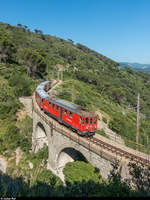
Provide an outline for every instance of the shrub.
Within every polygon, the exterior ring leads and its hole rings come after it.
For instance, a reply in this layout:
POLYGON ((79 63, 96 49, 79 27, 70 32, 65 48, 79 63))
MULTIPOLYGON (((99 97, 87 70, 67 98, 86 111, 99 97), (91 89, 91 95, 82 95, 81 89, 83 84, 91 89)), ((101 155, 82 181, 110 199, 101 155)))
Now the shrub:
POLYGON ((107 124, 107 119, 104 117, 102 117, 103 122, 107 124))
POLYGON ((100 181, 99 180, 99 175, 100 174, 96 173, 95 169, 90 163, 86 163, 82 161, 74 161, 76 162, 71 162, 66 164, 65 168, 63 170, 65 177, 65 181, 68 182, 73 183, 78 182, 82 182, 82 180, 89 181, 87 180, 92 180, 96 182, 100 181))
POLYGON ((0 146, 0 152, 3 153, 5 153, 2 151, 7 150, 13 150, 17 148, 20 144, 21 140, 21 136, 20 136, 18 128, 17 128, 13 122, 10 122, 10 123, 6 125, 5 123, 5 129, 3 130, 3 134, 2 134, 0 139, 1 139, 2 142, 0 146))
POLYGON ((105 133, 103 129, 99 130, 98 130, 95 132, 105 137, 109 138, 109 136, 105 133))
POLYGON ((15 95, 18 97, 21 96, 28 96, 32 94, 31 87, 31 86, 32 83, 30 79, 23 75, 22 75, 15 73, 16 74, 12 74, 12 76, 9 80, 9 85, 13 87, 15 95))

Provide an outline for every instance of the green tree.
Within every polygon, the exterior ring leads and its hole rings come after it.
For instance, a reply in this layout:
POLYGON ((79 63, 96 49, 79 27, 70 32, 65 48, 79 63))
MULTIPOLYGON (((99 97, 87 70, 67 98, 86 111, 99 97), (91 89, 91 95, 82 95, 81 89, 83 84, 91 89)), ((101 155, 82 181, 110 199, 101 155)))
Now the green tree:
POLYGON ((5 61, 11 62, 15 59, 16 47, 13 42, 11 38, 10 39, 9 35, 6 35, 0 32, 0 62, 7 62, 5 61))
POLYGON ((124 91, 120 88, 111 88, 110 91, 111 94, 110 94, 113 99, 114 100, 118 103, 120 104, 122 100, 125 95, 124 91))
POLYGON ((46 68, 46 64, 45 60, 38 51, 34 50, 30 48, 25 48, 20 51, 20 56, 22 60, 22 62, 27 68, 27 73, 30 77, 31 76, 36 72, 40 72, 41 73, 45 72, 46 68))

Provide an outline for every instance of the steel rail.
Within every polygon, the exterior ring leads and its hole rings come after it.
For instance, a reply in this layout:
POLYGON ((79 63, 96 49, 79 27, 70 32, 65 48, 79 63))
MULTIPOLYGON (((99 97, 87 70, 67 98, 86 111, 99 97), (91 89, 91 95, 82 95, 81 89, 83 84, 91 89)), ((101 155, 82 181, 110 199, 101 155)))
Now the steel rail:
MULTIPOLYGON (((138 163, 143 164, 146 166, 150 165, 150 161, 149 160, 142 157, 134 154, 135 153, 128 152, 120 148, 96 138, 94 136, 92 137, 84 137, 85 140, 89 142, 88 147, 89 145, 89 150, 91 150, 91 144, 93 144, 97 145, 97 146, 102 148, 115 154, 130 160, 135 162, 138 163)), ((81 144, 80 137, 79 135, 77 139, 71 135, 72 133, 75 134, 72 130, 63 126, 63 129, 62 126, 55 120, 51 118, 49 120, 48 117, 44 112, 38 110, 40 109, 38 106, 36 102, 37 101, 34 101, 35 96, 35 92, 33 95, 32 102, 33 108, 36 113, 38 113, 43 120, 50 125, 52 125, 54 129, 59 131, 66 136, 76 141, 80 144, 82 145, 83 145, 83 140, 81 144), (40 113, 42 112, 42 114, 40 113)), ((52 86, 54 87, 57 83, 56 83, 52 86)))
POLYGON ((100 146, 105 149, 112 152, 112 153, 116 153, 117 155, 122 156, 128 159, 135 161, 136 163, 140 163, 146 165, 146 166, 150 165, 150 161, 146 159, 136 155, 128 152, 122 149, 108 143, 94 137, 90 138, 86 138, 86 139, 95 144, 100 146))

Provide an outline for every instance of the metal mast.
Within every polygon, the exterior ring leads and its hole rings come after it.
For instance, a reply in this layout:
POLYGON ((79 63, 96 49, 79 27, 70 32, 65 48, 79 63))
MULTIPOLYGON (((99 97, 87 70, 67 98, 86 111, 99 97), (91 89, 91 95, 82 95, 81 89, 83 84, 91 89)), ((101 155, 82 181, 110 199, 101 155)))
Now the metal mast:
POLYGON ((74 84, 72 82, 72 103, 74 103, 75 95, 74 88, 74 84))
POLYGON ((136 150, 139 150, 139 133, 140 119, 140 114, 139 110, 140 106, 140 93, 138 93, 137 104, 137 118, 136 131, 136 150))

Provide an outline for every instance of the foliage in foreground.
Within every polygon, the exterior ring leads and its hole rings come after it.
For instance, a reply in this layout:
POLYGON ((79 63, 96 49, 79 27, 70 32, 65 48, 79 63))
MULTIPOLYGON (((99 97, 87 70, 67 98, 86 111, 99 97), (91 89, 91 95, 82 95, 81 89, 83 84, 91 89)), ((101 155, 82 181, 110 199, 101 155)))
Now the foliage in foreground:
POLYGON ((66 182, 70 182, 72 184, 76 182, 82 182, 82 180, 85 180, 85 182, 89 181, 91 179, 95 182, 99 182, 99 174, 98 172, 100 171, 96 171, 96 170, 90 163, 86 163, 82 161, 75 161, 77 162, 73 162, 67 163, 63 171, 63 174, 64 172, 66 182))
POLYGON ((70 171, 72 170, 71 164, 75 168, 73 173, 69 175, 66 172, 66 186, 63 185, 59 178, 54 175, 48 170, 46 170, 44 164, 42 169, 35 166, 33 170, 29 169, 33 173, 32 177, 28 177, 23 174, 23 176, 15 177, 5 175, 1 173, 0 176, 0 186, 1 184, 0 193, 0 197, 20 197, 24 196, 31 197, 83 197, 139 197, 149 197, 150 193, 150 168, 145 168, 141 165, 138 166, 134 163, 129 163, 129 167, 131 178, 124 180, 121 179, 120 170, 118 163, 113 164, 113 168, 107 180, 102 179, 97 172, 90 172, 90 169, 95 167, 90 167, 90 164, 85 163, 77 161, 79 162, 67 164, 66 169, 70 171), (81 170, 84 173, 85 177, 81 174, 75 174, 80 177, 75 177, 74 173, 75 171, 78 172, 81 170), (88 172, 94 175, 90 179, 88 172), (88 171, 84 172, 85 170, 85 165, 87 170, 88 171), (79 166, 81 167, 79 171, 79 166), (77 163, 77 170, 76 168, 77 163))

